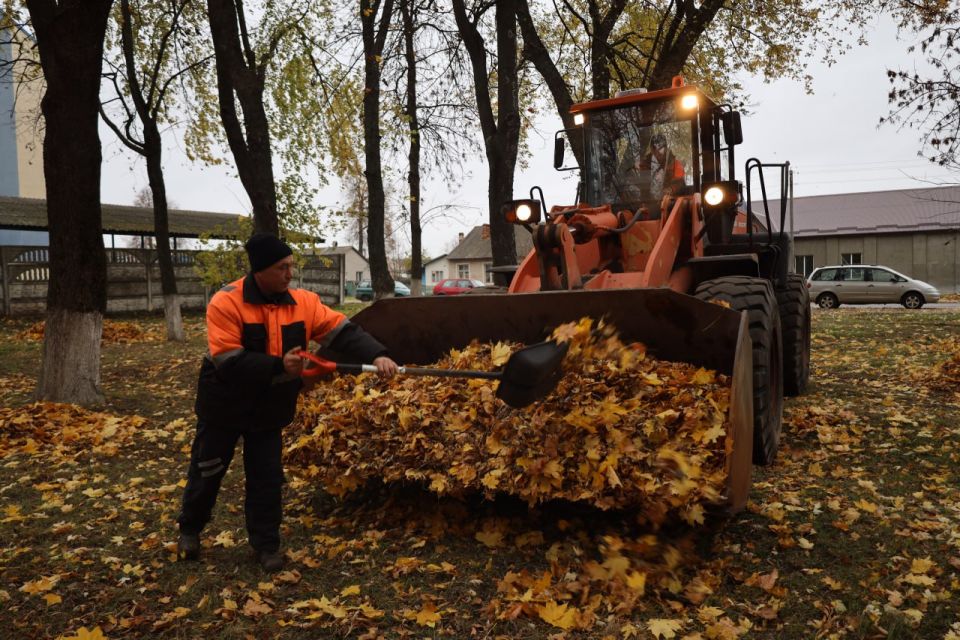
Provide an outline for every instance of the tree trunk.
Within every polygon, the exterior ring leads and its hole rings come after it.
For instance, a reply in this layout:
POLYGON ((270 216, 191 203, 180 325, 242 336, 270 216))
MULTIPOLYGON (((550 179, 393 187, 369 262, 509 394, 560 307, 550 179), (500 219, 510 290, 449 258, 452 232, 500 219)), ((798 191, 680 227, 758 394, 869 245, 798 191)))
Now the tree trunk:
POLYGON ((368 245, 371 280, 375 298, 392 296, 394 291, 393 280, 387 263, 385 243, 385 197, 380 149, 380 85, 381 75, 380 62, 393 10, 393 0, 385 0, 378 30, 376 24, 379 1, 361 0, 359 4, 361 19, 364 50, 364 66, 365 88, 363 102, 363 113, 365 168, 364 173, 368 188, 368 245))
POLYGON ((491 241, 494 266, 517 265, 515 226, 507 222, 501 214, 502 205, 512 198, 521 127, 519 108, 519 77, 517 61, 517 39, 516 0, 498 0, 496 10, 497 55, 498 59, 497 108, 497 135, 495 140, 496 158, 491 160, 490 214, 491 241))
POLYGON ((145 145, 148 177, 153 199, 155 236, 164 302, 164 309, 167 331, 167 341, 185 341, 185 336, 183 330, 180 305, 170 245, 168 214, 168 205, 162 168, 162 147, 160 143, 160 135, 155 121, 143 122, 145 129, 145 145))
MULTIPOLYGON (((495 117, 491 101, 484 43, 475 23, 470 21, 467 15, 464 0, 453 0, 454 12, 459 31, 471 60, 478 111, 489 168, 488 201, 493 259, 494 266, 513 265, 517 263, 514 226, 505 221, 501 215, 502 204, 513 197, 513 184, 519 143, 520 125, 518 92, 516 0, 501 0, 496 3, 497 67, 497 108, 495 117)), ((499 276, 494 280, 499 284, 506 284, 499 276)))
MULTIPOLYGON (((152 112, 144 97, 137 73, 133 40, 133 29, 129 0, 121 0, 121 12, 122 16, 121 39, 126 72, 130 93, 143 129, 144 138, 142 146, 133 145, 131 139, 124 139, 128 146, 132 146, 145 157, 154 213, 154 228, 163 297, 168 341, 183 341, 185 337, 183 331, 180 305, 170 248, 167 199, 162 164, 162 150, 161 137, 157 123, 156 111, 152 112)), ((152 79, 152 84, 157 81, 156 74, 152 79)), ((158 103, 163 97, 157 97, 158 103)))
POLYGON ((257 62, 253 51, 245 51, 240 41, 248 42, 242 5, 236 0, 208 0, 208 13, 214 47, 220 114, 240 179, 251 201, 254 220, 254 231, 279 234, 279 227, 269 128, 263 101, 266 59, 257 62), (243 114, 242 124, 237 111, 238 101, 243 114))
POLYGON ((418 113, 417 68, 414 38, 416 30, 410 5, 411 0, 402 0, 401 4, 407 73, 406 114, 409 120, 409 168, 408 177, 411 237, 411 295, 420 297, 423 272, 421 240, 422 236, 420 217, 420 137, 418 113))
POLYGON ((45 123, 43 157, 48 213, 50 277, 47 298, 47 315, 41 368, 35 399, 90 405, 104 402, 100 387, 100 349, 103 315, 106 309, 106 256, 103 244, 100 201, 101 149, 98 133, 100 79, 104 40, 111 0, 28 0, 27 4, 35 33, 46 85, 41 107, 45 123))

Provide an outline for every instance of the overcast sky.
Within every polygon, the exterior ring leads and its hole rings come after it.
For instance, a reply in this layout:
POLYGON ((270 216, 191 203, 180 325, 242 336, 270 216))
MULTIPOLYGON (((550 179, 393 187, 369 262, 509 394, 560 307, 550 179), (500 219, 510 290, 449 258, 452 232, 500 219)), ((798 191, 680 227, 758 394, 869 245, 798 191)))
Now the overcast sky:
MULTIPOLYGON (((906 49, 916 38, 898 40, 895 27, 887 21, 880 21, 869 34, 870 46, 853 50, 831 67, 812 65, 814 95, 807 95, 799 82, 783 81, 767 84, 746 77, 744 82, 751 94, 751 116, 743 118, 744 144, 736 149, 738 169, 742 174, 743 161, 754 156, 765 162, 790 161, 795 171, 796 196, 923 187, 931 182, 960 182, 960 178, 918 157, 919 132, 886 125, 878 128, 879 119, 888 113, 887 94, 890 86, 886 76, 886 68, 913 68, 917 57, 906 49)), ((250 205, 240 181, 222 168, 208 168, 189 163, 182 152, 182 143, 173 135, 166 135, 165 165, 168 195, 177 208, 237 213, 250 212, 250 205)), ((432 220, 424 229, 424 251, 432 257, 449 251, 459 234, 486 220, 486 168, 481 151, 470 178, 452 192, 446 185, 434 184, 425 187, 423 210, 456 202, 450 217, 432 220)), ((548 206, 572 201, 577 183, 572 175, 552 171, 553 132, 560 127, 559 117, 544 117, 538 131, 531 133, 529 169, 517 171, 515 197, 524 197, 534 183, 543 187, 548 206)), ((103 126, 101 133, 104 149, 103 202, 131 204, 137 192, 148 185, 142 161, 135 160, 103 126)), ((343 234, 329 238, 344 244, 356 244, 343 234)), ((340 198, 339 189, 331 188, 327 193, 333 202, 340 198)))

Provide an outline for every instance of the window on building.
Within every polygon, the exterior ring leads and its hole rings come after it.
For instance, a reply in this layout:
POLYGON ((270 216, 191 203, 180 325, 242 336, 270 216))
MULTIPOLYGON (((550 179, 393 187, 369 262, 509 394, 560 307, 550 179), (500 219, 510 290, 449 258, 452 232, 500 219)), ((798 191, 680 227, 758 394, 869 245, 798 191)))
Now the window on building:
POLYGON ((805 278, 809 277, 813 270, 813 255, 795 255, 795 272, 802 275, 805 278))
POLYGON ((431 283, 437 283, 444 279, 443 272, 442 270, 435 270, 431 272, 431 283))
POLYGON ((862 253, 841 253, 841 265, 851 265, 862 264, 862 253))
POLYGON ((362 271, 358 271, 357 273, 356 271, 356 282, 359 282, 363 280, 363 273, 362 271))
POLYGON ((457 267, 458 278, 469 278, 470 274, 470 264, 458 264, 457 267))
POLYGON ((489 284, 493 282, 493 271, 492 273, 493 263, 485 263, 484 266, 485 282, 489 284))

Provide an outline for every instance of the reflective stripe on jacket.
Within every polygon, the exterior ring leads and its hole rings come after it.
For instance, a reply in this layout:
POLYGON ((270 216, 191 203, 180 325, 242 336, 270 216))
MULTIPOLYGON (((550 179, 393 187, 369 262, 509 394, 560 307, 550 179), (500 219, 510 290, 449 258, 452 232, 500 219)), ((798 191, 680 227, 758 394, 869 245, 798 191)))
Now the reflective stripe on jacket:
POLYGON ((291 378, 284 373, 282 355, 296 347, 306 349, 310 339, 324 346, 334 345, 338 350, 363 362, 369 362, 387 351, 380 343, 348 321, 345 315, 326 307, 315 293, 300 289, 291 289, 271 299, 261 293, 251 274, 224 287, 212 297, 207 309, 208 352, 201 365, 195 409, 199 418, 213 424, 241 429, 260 429, 279 428, 291 422, 295 414, 297 395, 302 385, 300 378, 291 378))

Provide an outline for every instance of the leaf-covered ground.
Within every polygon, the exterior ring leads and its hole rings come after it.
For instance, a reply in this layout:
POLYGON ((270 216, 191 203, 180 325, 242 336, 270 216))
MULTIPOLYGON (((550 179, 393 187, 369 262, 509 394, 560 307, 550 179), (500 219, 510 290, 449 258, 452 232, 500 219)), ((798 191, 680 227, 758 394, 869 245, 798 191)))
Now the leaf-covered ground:
POLYGON ((732 521, 694 529, 679 525, 654 532, 635 525, 629 513, 608 513, 557 502, 531 510, 518 501, 444 500, 411 486, 370 488, 339 501, 305 477, 288 471, 284 528, 287 568, 271 577, 260 573, 244 543, 240 455, 228 474, 200 563, 175 563, 176 516, 193 428, 191 407, 204 334, 200 318, 187 318, 188 345, 170 345, 158 339, 160 319, 117 319, 116 336, 103 347, 103 388, 109 403, 97 413, 66 406, 28 404, 42 351, 34 321, 0 321, 0 637, 21 638, 275 638, 440 638, 812 638, 960 638, 960 448, 960 311, 845 309, 814 313, 813 378, 809 395, 788 401, 781 452, 775 466, 756 470, 750 507, 732 521))

